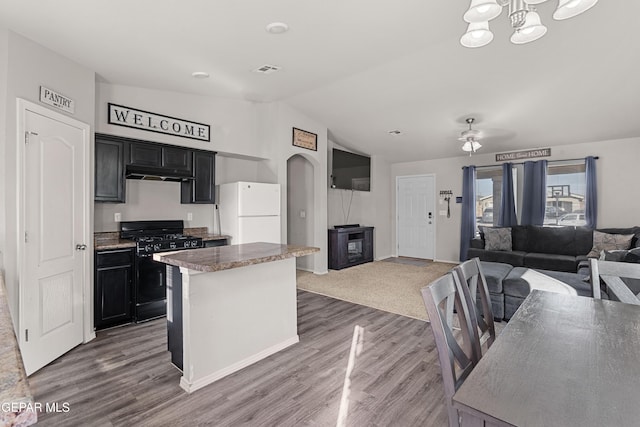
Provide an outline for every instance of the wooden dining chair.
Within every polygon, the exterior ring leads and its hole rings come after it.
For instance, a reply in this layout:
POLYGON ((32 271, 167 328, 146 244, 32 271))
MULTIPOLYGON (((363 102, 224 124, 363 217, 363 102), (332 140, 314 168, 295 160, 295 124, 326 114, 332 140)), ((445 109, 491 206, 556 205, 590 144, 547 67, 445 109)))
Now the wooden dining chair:
POLYGON ((640 279, 640 264, 623 262, 605 261, 592 258, 590 261, 590 277, 594 299, 601 299, 601 281, 604 282, 605 287, 610 296, 615 296, 620 302, 637 305, 640 305, 640 293, 636 295, 624 282, 621 278, 634 279, 640 279))
POLYGON ((453 396, 477 363, 478 357, 476 350, 476 346, 472 344, 472 325, 470 321, 468 309, 464 296, 460 291, 460 284, 456 276, 452 273, 448 273, 420 290, 424 301, 437 348, 444 387, 450 427, 456 427, 460 426, 460 416, 456 408, 452 404, 453 396), (459 331, 454 331, 454 316, 457 316, 459 331))
POLYGON ((479 258, 476 257, 460 264, 454 268, 454 274, 456 274, 461 286, 468 306, 471 323, 478 326, 473 331, 478 337, 473 341, 477 348, 477 354, 481 357, 483 347, 487 349, 492 345, 496 338, 496 333, 491 302, 486 279, 483 272, 479 258), (479 296, 480 308, 477 302, 478 294, 479 296))

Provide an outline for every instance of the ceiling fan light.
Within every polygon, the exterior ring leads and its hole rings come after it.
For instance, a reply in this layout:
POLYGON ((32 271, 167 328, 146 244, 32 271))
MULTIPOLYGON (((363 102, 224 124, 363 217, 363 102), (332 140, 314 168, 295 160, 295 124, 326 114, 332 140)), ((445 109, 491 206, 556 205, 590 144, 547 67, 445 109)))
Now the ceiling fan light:
POLYGON ((480 23, 471 23, 468 25, 467 32, 461 37, 460 42, 464 47, 473 48, 481 47, 486 45, 493 40, 493 33, 489 30, 489 26, 488 22, 482 22, 480 23))
POLYGON ((528 0, 525 2, 529 5, 536 5, 544 2, 548 0, 528 0))
POLYGON ((598 0, 560 0, 557 8, 552 17, 557 20, 562 20, 571 18, 576 16, 584 12, 592 7, 596 4, 598 0))
POLYGON ((547 27, 543 25, 537 12, 533 11, 528 11, 524 25, 520 28, 515 30, 510 39, 513 44, 522 44, 534 41, 545 35, 547 31, 547 27))
POLYGON ((474 139, 468 139, 462 146, 462 150, 466 152, 475 152, 483 146, 480 143, 474 139))
POLYGON ((500 15, 502 8, 495 0, 472 0, 469 8, 462 18, 469 23, 476 23, 485 22, 495 18, 500 15))

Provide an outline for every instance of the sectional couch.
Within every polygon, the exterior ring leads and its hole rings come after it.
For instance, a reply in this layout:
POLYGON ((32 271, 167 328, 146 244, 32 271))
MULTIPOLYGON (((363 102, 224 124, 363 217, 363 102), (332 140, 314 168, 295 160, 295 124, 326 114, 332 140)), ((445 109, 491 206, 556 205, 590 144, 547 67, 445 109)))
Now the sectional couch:
MULTIPOLYGON (((591 296, 592 292, 589 277, 588 256, 602 256, 598 241, 603 235, 598 236, 594 244, 594 231, 585 227, 572 227, 515 226, 501 232, 512 237, 504 242, 502 250, 492 249, 485 249, 485 234, 496 232, 482 230, 480 238, 474 239, 468 252, 468 259, 477 257, 481 260, 489 290, 494 318, 509 320, 534 286, 526 270, 531 269, 550 277, 549 282, 542 285, 553 287, 565 284, 572 288, 579 296, 591 296), (505 250, 510 243, 510 250, 505 250)), ((595 230, 606 235, 633 236, 630 241, 623 239, 630 248, 640 247, 640 227, 629 228, 612 228, 595 230)), ((607 298, 606 291, 602 297, 607 298)))
MULTIPOLYGON (((594 247, 593 230, 586 227, 567 226, 563 227, 525 226, 511 226, 511 248, 498 250, 485 249, 485 236, 484 229, 481 230, 480 237, 473 239, 467 254, 468 259, 478 257, 482 261, 505 263, 515 267, 523 267, 575 273, 586 264, 588 256, 594 247)), ((603 233, 616 235, 633 235, 630 244, 631 248, 638 247, 640 240, 640 227, 630 227, 628 228, 611 228, 595 230, 603 233)), ((599 251, 591 256, 600 256, 599 251)))

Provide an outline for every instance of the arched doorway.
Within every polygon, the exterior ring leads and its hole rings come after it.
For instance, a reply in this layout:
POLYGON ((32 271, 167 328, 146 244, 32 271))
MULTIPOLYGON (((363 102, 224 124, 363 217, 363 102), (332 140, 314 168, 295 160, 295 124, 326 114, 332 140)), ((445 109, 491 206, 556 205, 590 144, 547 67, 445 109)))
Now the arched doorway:
MULTIPOLYGON (((301 155, 294 155, 287 160, 287 243, 292 245, 309 246, 314 246, 315 226, 316 216, 314 198, 314 168, 310 161, 301 155)), ((297 268, 308 271, 314 271, 314 256, 296 257, 297 268)))

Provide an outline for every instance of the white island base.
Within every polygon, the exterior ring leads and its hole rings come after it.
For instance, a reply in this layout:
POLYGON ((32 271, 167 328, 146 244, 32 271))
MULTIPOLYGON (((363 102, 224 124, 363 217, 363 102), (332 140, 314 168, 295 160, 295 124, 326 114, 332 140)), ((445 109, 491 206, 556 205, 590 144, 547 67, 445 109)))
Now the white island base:
POLYGON ((296 294, 296 260, 292 258, 212 272, 202 272, 180 267, 182 278, 183 374, 179 385, 190 393, 298 342, 296 294))

